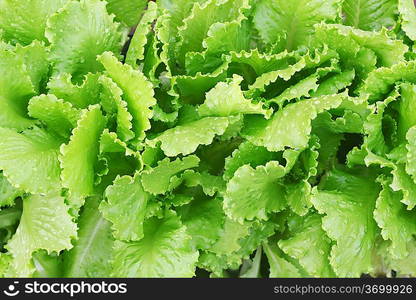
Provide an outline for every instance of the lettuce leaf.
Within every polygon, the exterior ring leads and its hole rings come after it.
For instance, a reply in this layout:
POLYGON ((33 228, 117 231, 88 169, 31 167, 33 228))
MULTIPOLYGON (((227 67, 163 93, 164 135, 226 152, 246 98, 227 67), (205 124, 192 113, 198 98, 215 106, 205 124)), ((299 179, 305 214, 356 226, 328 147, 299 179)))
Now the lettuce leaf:
POLYGON ((193 153, 197 149, 199 145, 208 145, 212 143, 215 136, 224 134, 229 124, 229 118, 225 117, 207 117, 199 120, 180 125, 165 131, 157 137, 149 141, 150 144, 154 146, 160 143, 161 148, 167 156, 175 156, 179 154, 186 155, 193 153), (182 141, 177 144, 178 138, 182 141))
POLYGON ((256 28, 259 32, 261 37, 268 43, 276 44, 279 49, 295 50, 302 45, 307 45, 313 31, 313 25, 322 21, 334 21, 340 16, 340 9, 342 1, 336 0, 325 1, 323 4, 321 1, 310 1, 298 0, 292 1, 274 0, 270 1, 266 0, 261 0, 255 7, 254 23, 256 28))
POLYGON ((105 194, 107 201, 102 201, 99 208, 102 213, 104 218, 108 220, 113 224, 114 236, 119 240, 133 241, 143 239, 143 223, 146 212, 147 203, 150 197, 144 190, 139 175, 133 178, 128 176, 124 176, 116 179, 113 184, 107 188, 105 194), (127 218, 119 218, 124 215, 127 218))
POLYGON ((107 4, 106 8, 109 13, 115 15, 116 20, 125 24, 130 27, 136 25, 138 22, 144 9, 146 8, 147 1, 143 0, 132 1, 126 0, 106 0, 107 4))
POLYGON ((75 81, 80 81, 84 75, 89 72, 93 73, 102 69, 101 64, 96 60, 96 56, 106 51, 119 52, 124 41, 125 32, 120 28, 119 24, 113 21, 113 16, 108 15, 105 7, 106 3, 99 0, 78 1, 70 1, 59 11, 48 19, 47 26, 45 34, 51 44, 51 48, 49 58, 54 66, 54 74, 70 73, 75 81), (66 46, 71 43, 71 47, 66 46))
POLYGON ((76 238, 77 234, 77 225, 73 222, 71 217, 68 212, 68 207, 64 202, 64 198, 52 193, 44 195, 34 195, 24 199, 23 206, 23 213, 16 233, 8 243, 7 248, 12 256, 12 260, 8 272, 8 276, 19 277, 29 277, 34 271, 34 267, 32 261, 32 253, 37 250, 44 249, 50 253, 72 248, 71 239, 76 238))
POLYGON ((0 128, 0 134, 2 138, 0 142, 0 167, 3 171, 3 174, 13 186, 26 192, 33 193, 46 193, 50 191, 58 191, 61 187, 60 177, 61 171, 58 158, 59 154, 59 148, 62 144, 62 140, 58 139, 44 130, 37 127, 18 133, 10 129, 0 128))
POLYGON ((94 195, 95 165, 98 159, 99 143, 99 138, 105 126, 105 120, 97 104, 83 111, 77 123, 77 127, 73 130, 72 135, 68 143, 61 146, 59 159, 62 170, 61 178, 63 186, 69 190, 69 202, 72 208, 76 211, 83 205, 85 197, 94 195))
POLYGON ((320 214, 324 214, 322 221, 322 226, 330 238, 337 243, 331 248, 330 262, 336 274, 342 277, 356 277, 373 270, 372 259, 372 252, 375 245, 379 230, 373 217, 373 213, 378 195, 380 190, 379 184, 375 181, 374 175, 359 168, 353 172, 334 169, 320 184, 314 191, 311 200, 313 204, 320 214))
POLYGON ((395 16, 397 12, 397 1, 393 0, 388 0, 378 1, 374 0, 364 1, 345 0, 343 3, 343 11, 346 15, 345 24, 364 30, 371 31, 378 31, 383 27, 387 28, 395 25, 395 16))
POLYGON ((112 250, 114 239, 111 232, 111 223, 105 220, 98 209, 101 199, 97 197, 88 198, 78 221, 78 238, 73 244, 74 246, 67 252, 63 254, 62 268, 64 277, 105 277, 110 276, 112 267, 108 257, 112 250))
POLYGON ((307 146, 311 129, 311 121, 316 118, 317 114, 329 109, 339 107, 343 98, 343 94, 338 94, 309 99, 306 99, 296 103, 290 104, 278 111, 268 120, 262 118, 257 116, 246 118, 242 134, 247 140, 256 145, 265 147, 270 151, 280 151, 288 147, 295 149, 302 149, 307 146))
POLYGON ((398 8, 401 16, 402 22, 401 26, 408 36, 410 38, 414 41, 415 39, 416 41, 416 20, 415 22, 416 14, 416 8, 414 4, 412 1, 400 0, 398 0, 398 8))
POLYGON ((270 161, 264 166, 259 166, 254 169, 247 165, 240 167, 234 174, 228 183, 226 192, 224 198, 224 210, 229 217, 241 223, 244 220, 252 220, 255 218, 262 220, 268 220, 267 213, 282 211, 286 207, 285 188, 280 179, 285 175, 285 169, 280 165, 274 161, 270 161))
POLYGON ((327 0, 159 0, 155 1, 99 0, 0 0, 0 277, 354 277, 415 276, 416 136, 416 57, 415 53, 416 11, 412 0, 327 0))
POLYGON ((186 231, 186 227, 181 222, 177 215, 171 211, 165 211, 163 220, 154 217, 144 222, 144 238, 139 241, 127 243, 123 242, 119 242, 115 245, 113 265, 114 264, 113 275, 117 277, 193 277, 195 270, 195 264, 198 258, 198 252, 192 249, 191 242, 191 238, 186 231))
POLYGON ((11 0, 7 0, 0 3, 0 11, 2 11, 0 18, 0 28, 3 32, 3 38, 8 41, 14 44, 19 43, 24 45, 28 45, 34 40, 42 41, 46 42, 45 33, 48 18, 65 5, 69 0, 58 0, 54 1, 40 0, 27 1, 11 0), (30 17, 26 14, 30 11, 30 17))

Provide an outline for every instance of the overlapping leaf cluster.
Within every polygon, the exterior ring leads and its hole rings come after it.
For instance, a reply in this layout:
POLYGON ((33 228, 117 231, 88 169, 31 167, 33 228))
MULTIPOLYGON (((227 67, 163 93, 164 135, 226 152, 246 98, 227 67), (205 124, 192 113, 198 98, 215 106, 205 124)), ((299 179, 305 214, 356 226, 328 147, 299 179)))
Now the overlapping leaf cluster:
POLYGON ((416 276, 416 230, 416 8, 411 0, 283 0, 160 0, 155 2, 99 0, 2 0, 0 6, 0 271, 3 276, 106 277, 185 277, 209 275, 215 277, 356 277, 364 274, 378 275, 416 276), (131 26, 136 29, 130 41, 126 43, 131 26))

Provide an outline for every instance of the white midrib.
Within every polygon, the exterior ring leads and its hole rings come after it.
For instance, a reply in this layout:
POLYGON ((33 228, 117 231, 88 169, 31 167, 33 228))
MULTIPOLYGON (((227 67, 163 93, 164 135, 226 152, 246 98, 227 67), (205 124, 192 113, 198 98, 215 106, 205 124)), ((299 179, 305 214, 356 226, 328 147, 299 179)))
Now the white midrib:
POLYGON ((297 18, 296 16, 299 9, 299 5, 297 8, 296 6, 296 10, 293 14, 292 18, 290 22, 290 27, 287 33, 286 48, 286 49, 290 51, 292 50, 295 38, 296 37, 294 37, 297 32, 297 18))
POLYGON ((354 20, 354 26, 358 28, 358 27, 360 20, 361 3, 361 0, 356 0, 357 2, 355 9, 354 20))
POLYGON ((73 271, 75 267, 79 268, 77 267, 81 266, 91 247, 99 231, 99 230, 102 225, 104 221, 104 219, 103 217, 99 215, 98 220, 95 225, 90 236, 86 245, 81 252, 80 257, 71 269, 73 271))
POLYGON ((274 253, 273 252, 267 244, 263 244, 263 247, 268 258, 268 259, 272 258, 271 259, 274 263, 274 264, 278 265, 278 262, 277 255, 274 253), (268 254, 270 255, 267 255, 268 254))

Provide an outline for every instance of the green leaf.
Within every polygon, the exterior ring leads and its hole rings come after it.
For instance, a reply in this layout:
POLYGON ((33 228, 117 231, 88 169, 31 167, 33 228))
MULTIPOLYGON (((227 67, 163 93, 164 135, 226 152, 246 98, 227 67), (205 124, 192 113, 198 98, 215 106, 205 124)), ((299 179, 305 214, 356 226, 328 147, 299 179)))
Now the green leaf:
POLYGON ((31 79, 33 87, 37 93, 43 89, 48 79, 49 71, 49 63, 48 59, 49 51, 44 44, 36 40, 31 43, 31 44, 26 46, 22 46, 19 44, 15 47, 16 56, 21 56, 23 57, 27 72, 31 79))
POLYGON ((308 148, 300 152, 292 149, 288 149, 283 153, 283 157, 286 161, 286 172, 290 175, 292 179, 297 180, 308 180, 312 178, 317 175, 318 160, 319 154, 318 150, 320 147, 319 140, 314 134, 309 141, 308 148))
MULTIPOLYGON (((322 24, 317 24, 315 27, 315 34, 312 43, 317 47, 327 47, 336 53, 345 68, 351 69, 355 69, 358 78, 365 78, 368 74, 370 72, 376 68, 377 60, 378 59, 376 54, 372 49, 365 48, 356 41, 351 33, 352 31, 351 27, 346 27, 351 30, 344 34, 341 34, 337 27, 333 27, 332 25, 322 24)), ((371 34, 370 32, 366 32, 367 34, 371 34)), ((375 36, 379 35, 377 32, 375 36)))
POLYGON ((206 92, 215 86, 218 82, 223 81, 227 78, 227 70, 229 65, 229 61, 225 61, 225 62, 212 72, 207 74, 203 74, 200 72, 194 75, 185 75, 175 76, 174 79, 180 94, 186 103, 195 103, 199 104, 202 103, 206 92))
POLYGON ((222 208, 222 202, 220 198, 208 199, 201 198, 199 199, 194 199, 187 205, 179 207, 177 211, 184 225, 186 226, 188 234, 192 236, 192 241, 196 248, 204 250, 210 248, 219 238, 221 233, 225 218, 222 208))
POLYGON ((130 65, 120 63, 110 52, 107 52, 97 58, 104 66, 109 77, 120 87, 123 92, 122 98, 127 104, 128 111, 129 111, 133 118, 132 122, 133 126, 133 130, 136 135, 136 140, 143 140, 145 133, 151 127, 149 119, 153 116, 150 107, 156 104, 156 102, 152 85, 139 70, 133 70, 130 65))
POLYGON ((101 91, 101 87, 99 81, 100 74, 96 74, 88 73, 84 78, 82 84, 78 85, 72 83, 72 78, 70 74, 64 73, 51 78, 47 86, 50 93, 55 95, 59 98, 69 102, 75 107, 80 109, 86 108, 90 105, 99 103, 99 97, 96 95, 99 95, 101 91))
POLYGON ((74 247, 63 254, 63 277, 109 277, 111 273, 111 263, 108 258, 111 255, 114 242, 111 232, 111 223, 105 220, 98 209, 100 202, 100 198, 99 197, 88 198, 78 220, 78 238, 74 243, 74 247))
POLYGON ((406 172, 411 175, 414 181, 416 182, 416 159, 415 155, 416 151, 416 127, 413 127, 408 130, 406 137, 408 142, 406 145, 407 152, 406 157, 406 172))
POLYGON ((206 94, 206 99, 204 103, 198 107, 198 112, 201 117, 210 116, 226 117, 227 116, 242 114, 261 114, 265 116, 265 118, 269 118, 272 113, 272 110, 267 110, 262 107, 262 103, 258 103, 256 104, 245 98, 240 86, 243 78, 235 74, 230 83, 226 83, 220 82, 206 94))
POLYGON ((58 254, 54 253, 49 255, 46 250, 39 250, 34 252, 32 256, 33 264, 37 270, 33 274, 33 278, 56 278, 62 276, 61 263, 61 258, 58 254))
POLYGON ((325 77, 328 73, 335 72, 339 70, 338 59, 331 59, 331 65, 327 67, 321 67, 316 70, 315 73, 303 79, 284 90, 280 95, 274 98, 266 101, 269 103, 275 103, 281 107, 293 100, 298 100, 302 98, 310 98, 313 93, 317 90, 319 85, 318 82, 320 78, 325 77))
MULTIPOLYGON (((326 39, 320 35, 326 33, 332 35, 335 43, 338 43, 338 47, 335 45, 335 50, 345 42, 349 42, 351 40, 356 43, 361 47, 367 48, 373 51, 377 55, 380 65, 388 67, 395 65, 396 63, 403 62, 405 53, 408 51, 408 46, 405 45, 402 40, 393 39, 391 38, 387 29, 383 29, 377 32, 363 31, 364 30, 355 29, 351 27, 338 24, 319 24, 315 26, 318 33, 316 37, 318 41, 326 43, 326 39), (344 42, 342 42, 343 38, 344 42)), ((360 60, 359 63, 365 65, 365 61, 360 60)))
POLYGON ((71 239, 76 238, 77 234, 77 228, 76 224, 72 222, 71 217, 68 212, 68 207, 64 202, 64 198, 53 194, 48 194, 44 195, 32 195, 25 199, 23 203, 23 212, 19 226, 15 234, 6 246, 13 258, 9 272, 9 276, 18 277, 29 277, 35 270, 31 260, 33 252, 40 249, 45 249, 50 253, 72 248, 71 239))
POLYGON ((169 14, 169 31, 171 37, 175 37, 178 30, 182 25, 185 18, 189 15, 194 3, 200 2, 198 3, 206 2, 206 0, 157 0, 159 6, 163 9, 167 10, 169 14))
MULTIPOLYGON (((251 67, 255 72, 254 77, 259 76, 263 74, 278 70, 282 71, 281 78, 289 80, 293 73, 300 70, 295 71, 290 70, 296 67, 301 61, 302 63, 300 69, 306 67, 306 62, 308 55, 300 56, 298 53, 294 52, 283 51, 277 54, 273 54, 263 53, 258 49, 252 49, 249 51, 244 51, 238 52, 232 51, 230 54, 230 59, 232 63, 239 65, 247 65, 251 67)), ((253 80, 249 75, 243 74, 246 76, 242 76, 247 80, 253 80)), ((311 58, 309 56, 309 61, 311 58)))
POLYGON ((183 26, 179 28, 178 33, 179 39, 178 52, 178 59, 181 64, 184 65, 185 54, 194 51, 201 51, 203 48, 202 43, 210 28, 215 23, 220 23, 235 20, 239 20, 243 18, 242 11, 245 9, 249 8, 249 0, 227 0, 223 1, 209 0, 202 4, 195 3, 189 16, 183 20, 183 26))
POLYGON ((111 185, 117 176, 129 175, 130 176, 134 175, 136 171, 140 171, 143 166, 142 158, 138 152, 131 149, 127 146, 125 142, 121 141, 114 132, 110 132, 105 128, 100 137, 99 144, 99 152, 98 165, 96 169, 97 176, 95 182, 97 186, 97 193, 102 193, 108 185, 111 185))
POLYGON ((185 57, 185 67, 189 75, 190 74, 197 74, 198 72, 207 73, 212 72, 222 64, 224 60, 230 58, 223 56, 229 54, 245 52, 250 50, 253 30, 251 22, 246 19, 240 19, 229 22, 223 23, 213 23, 207 33, 207 37, 203 40, 202 44, 205 49, 204 52, 188 52, 185 57))
POLYGON ((295 149, 302 149, 307 146, 311 129, 311 121, 316 118, 317 114, 329 109, 338 107, 345 97, 345 94, 332 95, 309 99, 304 100, 288 105, 274 114, 270 120, 266 120, 261 117, 253 116, 246 117, 242 134, 247 140, 256 145, 265 147, 270 151, 280 151, 288 147, 295 149))
POLYGON ((250 33, 250 29, 251 24, 246 19, 241 21, 233 21, 225 23, 214 23, 210 28, 207 34, 207 38, 203 42, 203 46, 206 50, 206 56, 214 56, 218 57, 222 53, 228 53, 232 51, 239 52, 250 49, 250 44, 251 38, 250 33))
POLYGON ((240 246, 239 241, 243 238, 248 236, 249 232, 249 227, 250 223, 245 223, 241 224, 229 218, 225 218, 224 225, 219 238, 214 245, 212 245, 209 251, 216 254, 218 256, 231 256, 235 252, 241 249, 241 244, 240 246))
POLYGON ((234 173, 234 177, 227 183, 227 189, 224 198, 224 209, 227 215, 232 219, 241 222, 254 219, 267 220, 269 213, 283 210, 286 206, 285 187, 280 179, 285 175, 285 168, 281 166, 278 162, 272 161, 263 166, 259 166, 255 169, 251 168, 248 164, 241 167, 234 173))
POLYGON ((275 230, 279 225, 274 223, 281 223, 275 219, 271 222, 245 222, 241 224, 226 217, 223 230, 221 232, 219 240, 206 252, 202 252, 199 263, 200 266, 215 273, 211 275, 224 276, 226 268, 236 271, 243 262, 243 261, 248 259, 254 251, 260 247, 263 242, 273 235, 275 230))
POLYGON ((313 68, 336 56, 336 52, 329 52, 327 47, 323 51, 317 50, 309 52, 302 56, 300 56, 295 52, 288 53, 286 50, 277 54, 271 55, 259 54, 258 49, 253 50, 250 52, 242 52, 238 54, 232 54, 232 61, 242 65, 243 71, 248 68, 245 65, 247 64, 253 68, 258 77, 253 76, 253 78, 244 78, 250 83, 248 92, 246 92, 247 96, 259 95, 266 90, 266 88, 280 79, 288 81, 298 72, 306 68, 313 68))
POLYGON ((103 108, 107 113, 111 115, 115 114, 116 130, 118 136, 124 141, 128 141, 134 138, 133 126, 132 121, 133 117, 128 110, 127 104, 122 98, 123 91, 114 83, 110 77, 102 76, 98 79, 102 86, 101 97, 101 101, 103 108))
POLYGON ((316 91, 319 85, 318 83, 319 77, 317 74, 312 74, 314 75, 309 76, 284 90, 280 95, 274 98, 267 101, 269 103, 274 103, 281 107, 288 103, 292 100, 299 100, 302 98, 309 98, 312 93, 316 91))
POLYGON ((225 191, 226 183, 221 177, 212 175, 206 172, 198 173, 190 170, 183 173, 182 177, 187 187, 192 187, 200 185, 204 193, 209 196, 214 196, 217 192, 221 194, 225 191))
POLYGON ((229 118, 225 117, 208 117, 181 125, 164 131, 161 135, 147 142, 154 146, 160 142, 160 146, 166 155, 171 157, 180 154, 187 155, 195 152, 199 145, 208 145, 212 143, 216 135, 223 135, 229 124, 229 118), (179 139, 181 143, 177 143, 179 139))
POLYGON ((330 0, 326 1, 310 0, 60 0, 48 6, 46 0, 27 0, 25 4, 12 0, 0 0, 0 126, 0 277, 190 277, 208 272, 210 277, 261 277, 304 277, 413 276, 416 233, 413 218, 416 201, 416 116, 416 89, 413 6, 411 0, 330 0))
POLYGON ((102 133, 100 137, 100 143, 99 147, 100 151, 99 150, 100 154, 111 153, 122 153, 126 155, 127 156, 137 156, 138 152, 134 151, 128 147, 126 143, 122 141, 118 138, 116 133, 112 132, 110 132, 106 127, 102 133))
POLYGON ((345 24, 364 30, 371 31, 378 31, 383 27, 388 28, 394 26, 397 12, 397 0, 381 0, 383 1, 375 0, 360 1, 354 0, 345 0, 343 3, 343 11, 345 14, 345 24))
POLYGON ((116 178, 113 184, 107 188, 105 194, 107 201, 100 202, 100 210, 105 218, 113 224, 112 226, 114 237, 119 240, 132 241, 140 240, 143 236, 143 223, 146 213, 146 206, 150 196, 143 189, 142 184, 140 181, 140 176, 135 176, 134 178, 126 176, 116 178))
POLYGON ((416 97, 416 84, 401 83, 400 88, 400 93, 401 97, 397 109, 399 114, 397 118, 398 124, 397 133, 398 137, 398 143, 406 142, 406 136, 410 128, 416 125, 416 119, 415 115, 416 111, 416 104, 414 100, 416 97))
POLYGON ((407 205, 408 209, 409 210, 413 209, 416 205, 416 186, 411 176, 407 173, 405 169, 405 165, 399 164, 394 165, 392 173, 393 177, 393 181, 391 185, 390 185, 393 191, 402 191, 403 195, 401 202, 407 205))
POLYGON ((389 268, 395 271, 398 278, 403 277, 414 277, 416 273, 415 271, 416 269, 415 261, 413 258, 415 254, 416 256, 416 242, 414 239, 408 244, 409 254, 405 257, 400 259, 396 259, 392 257, 387 257, 386 261, 389 268))
POLYGON ((344 135, 338 133, 334 133, 331 128, 326 122, 326 120, 330 119, 331 115, 327 113, 323 113, 319 116, 313 122, 313 132, 319 139, 319 141, 325 141, 324 143, 320 142, 320 147, 318 150, 319 155, 317 160, 318 164, 317 170, 318 174, 322 174, 325 171, 332 168, 332 167, 337 160, 337 153, 340 145, 344 135))
POLYGON ((73 131, 69 143, 61 146, 60 153, 61 153, 60 160, 62 171, 61 177, 63 186, 69 190, 69 202, 71 207, 77 211, 82 205, 85 197, 93 195, 94 191, 94 182, 95 172, 94 168, 98 159, 99 143, 99 139, 105 125, 105 120, 98 105, 96 105, 82 111, 76 127, 73 131))
POLYGON ((286 194, 287 202, 292 211, 301 216, 306 215, 312 205, 311 200, 311 185, 305 180, 300 181, 300 182, 292 184, 286 184, 286 194))
POLYGON ((35 92, 33 85, 25 64, 25 60, 23 55, 17 55, 11 51, 0 48, 0 71, 2 75, 0 79, 0 126, 4 127, 13 128, 19 130, 23 130, 33 125, 33 121, 28 118, 26 108, 28 102, 31 96, 33 96, 35 92))
POLYGON ((47 95, 42 95, 34 97, 30 100, 28 108, 29 115, 42 121, 46 124, 49 129, 57 133, 64 138, 68 138, 71 134, 72 129, 76 127, 77 123, 80 113, 77 109, 73 108, 69 102, 65 102, 61 99, 56 98, 56 96, 52 94, 47 95))
POLYGON ((13 207, 2 208, 0 212, 1 222, 0 221, 0 226, 3 232, 7 236, 2 235, 2 240, 1 243, 3 248, 5 246, 4 245, 12 236, 15 232, 15 230, 17 226, 21 219, 22 211, 22 202, 20 198, 19 201, 18 199, 13 207))
POLYGON ((157 2, 163 12, 159 17, 156 23, 155 29, 158 40, 162 42, 160 57, 161 61, 166 65, 168 74, 176 73, 177 69, 176 62, 174 58, 175 54, 176 42, 178 39, 178 30, 183 26, 183 22, 189 15, 194 3, 198 2, 201 3, 207 0, 159 0, 157 2))
POLYGON ((358 91, 361 94, 368 95, 368 99, 373 102, 381 98, 391 90, 396 82, 403 81, 408 81, 411 83, 416 83, 416 74, 414 71, 416 68, 416 61, 406 62, 398 63, 389 68, 383 67, 377 69, 370 73, 358 91))
POLYGON ((194 277, 195 267, 198 257, 198 252, 191 247, 191 237, 187 234, 186 229, 174 212, 170 211, 166 211, 162 220, 154 217, 145 221, 144 226, 144 238, 139 241, 127 243, 117 242, 115 250, 113 275, 117 277, 186 277, 194 277))
MULTIPOLYGON (((160 85, 161 81, 163 81, 163 76, 168 74, 166 73, 160 73, 160 69, 165 67, 161 58, 160 57, 160 50, 162 47, 159 40, 157 38, 156 34, 152 32, 148 37, 148 44, 146 45, 144 59, 143 63, 138 67, 143 69, 143 72, 148 79, 155 85, 160 85)), ((175 93, 171 90, 172 94, 175 93)))
MULTIPOLYGON (((152 28, 152 24, 155 20, 157 16, 157 4, 154 2, 148 2, 148 6, 135 30, 135 32, 131 40, 126 56, 125 62, 135 68, 138 67, 138 61, 141 61, 145 59, 145 47, 148 42, 148 36, 151 32, 152 28)), ((145 3, 147 2, 144 0, 139 0, 145 3)))
POLYGON ((296 278, 301 277, 300 271, 291 261, 287 260, 284 254, 281 249, 279 249, 276 242, 272 240, 271 242, 263 244, 263 248, 267 257, 269 264, 270 268, 270 272, 269 277, 272 278, 296 278))
POLYGON ((365 146, 368 150, 377 154, 383 155, 389 151, 389 148, 386 142, 386 138, 384 134, 383 127, 386 124, 383 124, 383 119, 385 112, 388 108, 391 103, 397 101, 399 96, 400 96, 399 91, 395 89, 388 95, 384 101, 379 101, 375 103, 371 109, 371 113, 367 117, 364 123, 364 130, 367 135, 364 139, 365 146))
POLYGON ((14 202, 17 197, 23 196, 24 192, 12 186, 5 176, 1 173, 0 174, 0 207, 7 206, 11 206, 15 203, 14 202))
MULTIPOLYGON (((199 266, 214 273, 211 275, 220 276, 224 276, 224 272, 226 269, 237 270, 242 263, 250 258, 254 251, 260 247, 263 242, 267 240, 270 236, 274 234, 276 228, 280 226, 280 220, 275 219, 271 222, 245 222, 241 224, 226 217, 223 229, 217 242, 206 252, 202 252, 200 257, 199 266)), ((280 219, 285 221, 285 218, 280 219)))
POLYGON ((12 258, 8 253, 0 253, 0 278, 4 278, 7 277, 7 272, 9 268, 12 258))
POLYGON ((239 278, 261 278, 260 270, 261 266, 262 249, 260 246, 256 251, 256 253, 253 259, 254 260, 246 260, 243 264, 240 271, 240 275, 239 278))
POLYGON ((114 14, 117 21, 121 22, 130 27, 131 27, 137 24, 143 11, 146 7, 147 1, 145 0, 106 0, 107 4, 107 10, 110 14, 114 14))
POLYGON ((284 0, 262 0, 256 5, 254 17, 254 24, 260 35, 267 43, 277 44, 279 49, 284 49, 293 50, 302 45, 307 45, 310 38, 313 32, 313 25, 322 21, 335 21, 340 14, 341 1, 337 0, 332 0, 323 2, 318 0, 309 1, 305 0, 284 1, 284 0))
POLYGON ((376 223, 373 218, 373 212, 380 189, 373 175, 368 171, 364 169, 358 169, 353 173, 348 173, 345 171, 333 169, 320 184, 318 189, 314 189, 311 201, 320 214, 326 214, 322 219, 322 226, 330 238, 336 242, 331 251, 330 262, 336 274, 341 277, 358 277, 362 274, 371 272, 373 268, 372 261, 373 250, 379 231, 376 223))
POLYGON ((5 278, 11 262, 12 261, 12 257, 9 254, 5 253, 0 253, 0 278, 5 278))
POLYGON ((299 261, 300 265, 311 275, 315 277, 333 277, 334 274, 329 262, 329 256, 331 248, 331 241, 322 228, 321 217, 316 214, 312 214, 305 217, 301 222, 291 229, 293 233, 289 239, 281 240, 278 243, 279 246, 286 254, 299 261))
POLYGON ((142 183, 145 190, 150 193, 155 194, 163 194, 170 190, 174 187, 172 185, 177 177, 174 176, 188 169, 197 167, 200 161, 198 157, 193 155, 182 158, 182 160, 179 158, 171 162, 168 157, 159 162, 157 166, 149 170, 142 171, 142 183))
POLYGON ((58 0, 54 1, 42 0, 32 0, 28 1, 12 0, 5 0, 0 2, 0 11, 2 12, 0 16, 0 28, 4 32, 3 37, 5 40, 14 44, 19 43, 26 45, 30 44, 34 40, 42 41, 46 42, 45 33, 46 24, 49 17, 52 15, 65 4, 69 0, 58 0))
POLYGON ((231 262, 227 261, 227 257, 223 256, 218 256, 213 253, 209 252, 201 252, 198 262, 198 267, 207 271, 210 272, 210 278, 227 278, 232 277, 228 274, 227 269, 237 270, 240 262, 232 261, 231 262))
POLYGON ((416 234, 416 225, 413 220, 414 220, 415 216, 414 212, 408 211, 404 205, 400 202, 401 198, 401 194, 397 192, 393 192, 389 186, 389 180, 385 178, 381 178, 380 181, 383 187, 377 200, 376 207, 374 213, 374 217, 378 225, 381 229, 381 234, 385 240, 391 240, 391 246, 389 247, 390 255, 395 258, 400 259, 406 257, 409 252, 407 248, 408 247, 408 243, 414 240, 413 236, 416 234))
POLYGON ((398 0, 398 7, 401 18, 401 25, 403 29, 410 39, 411 38, 414 42, 416 39, 416 8, 414 2, 415 1, 407 0, 398 0))
POLYGON ((363 133, 364 119, 357 113, 353 112, 349 110, 342 111, 342 116, 336 116, 334 121, 331 118, 331 114, 327 113, 323 113, 321 121, 326 122, 333 134, 338 135, 338 136, 343 133, 359 134, 363 133))
POLYGON ((356 75, 354 69, 350 69, 352 70, 347 70, 340 73, 332 76, 321 82, 316 90, 311 92, 311 97, 317 97, 325 95, 335 94, 351 85, 356 75))
POLYGON ((99 0, 83 0, 79 1, 69 1, 65 7, 49 18, 45 34, 51 44, 50 54, 49 58, 53 64, 55 74, 70 73, 75 81, 80 81, 85 74, 98 71, 102 69, 101 65, 96 59, 97 55, 101 54, 106 51, 111 51, 115 53, 119 53, 124 42, 124 33, 120 28, 119 24, 113 21, 113 16, 108 15, 106 8, 106 3, 99 0))
POLYGON ((233 254, 236 258, 243 259, 248 259, 258 247, 262 245, 262 243, 267 241, 269 238, 275 234, 275 231, 283 231, 284 225, 286 219, 285 212, 281 213, 272 215, 269 221, 262 221, 248 222, 246 225, 250 228, 248 235, 239 240, 240 248, 238 251, 233 254))
POLYGON ((224 179, 227 180, 231 179, 236 171, 243 165, 249 165, 254 168, 260 165, 264 165, 271 160, 277 159, 276 153, 270 152, 264 147, 254 145, 248 142, 243 142, 231 155, 225 159, 224 174, 224 179))
POLYGON ((4 174, 13 186, 26 192, 35 193, 44 193, 59 190, 61 186, 60 179, 60 170, 58 157, 61 141, 38 127, 34 127, 33 129, 27 130, 21 133, 17 133, 12 130, 4 128, 0 128, 0 136, 2 137, 0 141, 0 169, 2 169, 4 174))

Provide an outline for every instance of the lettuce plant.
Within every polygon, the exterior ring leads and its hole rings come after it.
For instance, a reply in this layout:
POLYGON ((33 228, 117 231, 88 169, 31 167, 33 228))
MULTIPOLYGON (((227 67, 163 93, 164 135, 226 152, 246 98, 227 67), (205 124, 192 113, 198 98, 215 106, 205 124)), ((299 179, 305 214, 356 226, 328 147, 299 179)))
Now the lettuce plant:
POLYGON ((373 276, 416 276, 416 227, 416 9, 412 0, 171 0, 146 1, 106 0, 0 0, 0 275, 10 277, 357 277, 366 274, 373 276))

